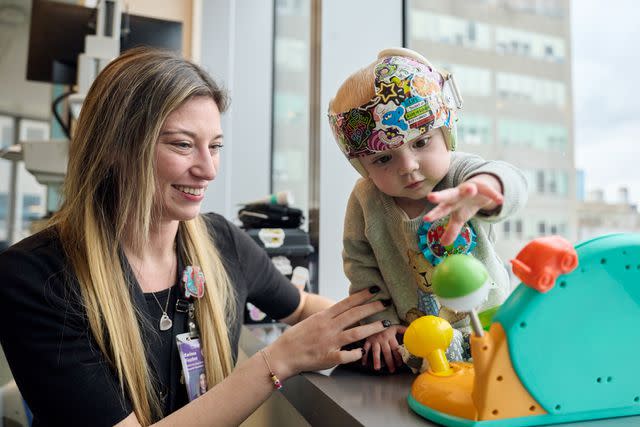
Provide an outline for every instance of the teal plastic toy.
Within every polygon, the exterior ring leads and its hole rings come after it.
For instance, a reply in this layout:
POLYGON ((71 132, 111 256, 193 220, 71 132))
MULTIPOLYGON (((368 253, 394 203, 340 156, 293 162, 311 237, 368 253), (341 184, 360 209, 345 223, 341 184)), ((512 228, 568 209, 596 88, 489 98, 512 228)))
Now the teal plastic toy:
POLYGON ((421 416, 448 426, 496 426, 505 427, 553 424, 640 414, 640 364, 636 361, 640 351, 640 234, 616 234, 593 239, 575 246, 579 264, 572 272, 559 275, 550 288, 544 291, 520 284, 495 314, 491 328, 484 338, 472 337, 472 354, 477 365, 461 364, 457 367, 452 363, 455 374, 448 378, 429 379, 427 372, 416 379, 408 400, 411 408, 421 416), (515 404, 500 386, 509 381, 521 394, 522 410, 515 415, 508 415, 515 404), (452 382, 446 390, 456 396, 457 402, 442 402, 448 398, 433 397, 434 387, 443 387, 446 381, 452 382), (503 349, 503 357, 494 357, 500 350, 501 345, 503 349), (469 376, 467 383, 460 378, 469 376))

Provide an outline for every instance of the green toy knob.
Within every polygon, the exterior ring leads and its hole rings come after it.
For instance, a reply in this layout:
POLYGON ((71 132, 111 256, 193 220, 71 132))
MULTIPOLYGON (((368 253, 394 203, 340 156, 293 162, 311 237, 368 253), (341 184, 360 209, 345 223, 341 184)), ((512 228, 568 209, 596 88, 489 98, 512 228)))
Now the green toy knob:
POLYGON ((433 290, 441 304, 457 312, 469 312, 474 333, 479 336, 483 336, 483 330, 475 309, 487 298, 490 287, 488 273, 484 265, 473 256, 464 254, 450 255, 434 269, 432 280, 433 290))

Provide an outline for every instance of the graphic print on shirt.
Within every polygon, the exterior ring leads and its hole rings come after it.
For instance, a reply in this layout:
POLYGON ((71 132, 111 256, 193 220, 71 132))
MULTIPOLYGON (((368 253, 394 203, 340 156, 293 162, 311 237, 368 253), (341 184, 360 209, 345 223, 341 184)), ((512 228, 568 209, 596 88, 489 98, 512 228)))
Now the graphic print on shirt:
POLYGON ((425 315, 432 315, 437 316, 440 310, 440 306, 433 292, 430 280, 433 267, 424 257, 422 253, 408 249, 407 254, 408 262, 412 269, 415 279, 417 287, 417 296, 418 306, 410 309, 405 315, 405 321, 409 323, 418 318, 425 315))
POLYGON ((461 312, 457 313, 451 310, 441 306, 433 292, 431 282, 431 276, 434 268, 430 262, 425 258, 421 252, 408 249, 407 252, 408 263, 412 268, 416 282, 417 288, 417 296, 418 306, 410 309, 405 314, 405 320, 407 324, 420 317, 426 315, 433 315, 441 317, 452 324, 454 324, 467 318, 466 313, 461 312))

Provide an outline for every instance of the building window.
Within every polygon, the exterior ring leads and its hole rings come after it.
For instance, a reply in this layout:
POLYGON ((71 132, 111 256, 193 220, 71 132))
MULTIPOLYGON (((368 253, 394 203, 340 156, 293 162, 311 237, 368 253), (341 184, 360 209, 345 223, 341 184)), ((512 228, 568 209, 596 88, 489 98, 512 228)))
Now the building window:
POLYGON ((495 49, 497 53, 505 55, 512 55, 529 57, 536 60, 541 60, 561 63, 565 60, 565 42, 561 38, 538 33, 511 28, 498 26, 495 30, 495 49))
POLYGON ((496 93, 499 98, 512 101, 530 103, 538 105, 553 105, 559 108, 565 107, 565 84, 561 82, 557 81, 533 77, 520 74, 500 72, 496 74, 496 93))
POLYGON ((440 69, 444 69, 452 73, 455 77, 457 83, 462 93, 463 97, 468 96, 489 96, 493 93, 492 76, 492 72, 486 68, 464 65, 448 63, 436 60, 430 61, 440 69))
POLYGON ((534 1, 528 0, 497 0, 499 6, 509 11, 539 15, 545 16, 558 19, 564 17, 568 12, 563 0, 538 0, 534 1))
POLYGON ((556 177, 557 171, 549 171, 548 176, 549 179, 548 184, 548 192, 552 194, 556 194, 557 192, 556 177))
POLYGON ((538 223, 538 233, 540 236, 544 236, 546 233, 546 224, 542 221, 538 223))
POLYGON ((541 194, 545 192, 545 172, 542 170, 538 170, 536 173, 536 186, 537 192, 541 194))
POLYGON ((469 113, 462 111, 460 114, 460 119, 457 125, 458 137, 461 144, 466 145, 486 145, 491 144, 493 140, 492 135, 492 120, 488 117, 480 115, 469 114, 469 113))
POLYGON ((448 15, 436 13, 426 10, 421 10, 417 8, 412 8, 410 13, 409 28, 410 37, 415 40, 421 40, 472 48, 477 49, 489 49, 491 44, 491 34, 489 25, 448 15))
POLYGON ((502 119, 498 121, 497 131, 499 143, 506 146, 515 146, 544 151, 565 151, 568 144, 568 133, 566 127, 557 124, 538 122, 527 120, 502 119))

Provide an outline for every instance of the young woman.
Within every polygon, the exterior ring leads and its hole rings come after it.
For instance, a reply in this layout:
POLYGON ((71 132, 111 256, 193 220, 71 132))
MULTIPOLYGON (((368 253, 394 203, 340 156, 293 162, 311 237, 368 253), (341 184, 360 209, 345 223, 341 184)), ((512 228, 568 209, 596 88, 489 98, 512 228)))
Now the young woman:
POLYGON ((49 228, 18 243, 0 256, 0 341, 18 385, 34 416, 34 425, 181 425, 237 425, 259 406, 280 383, 293 375, 360 359, 362 350, 340 351, 342 346, 385 329, 382 322, 353 328, 358 321, 384 308, 381 302, 367 303, 378 288, 358 293, 332 306, 324 298, 299 291, 277 272, 265 254, 245 234, 217 214, 200 215, 199 210, 208 183, 216 177, 223 140, 220 116, 228 102, 224 91, 199 67, 170 53, 141 48, 124 53, 101 72, 86 97, 71 146, 62 206, 49 228), (272 317, 294 325, 273 344, 234 368, 241 319, 237 314, 249 300, 272 317), (187 393, 190 363, 199 363, 206 373, 208 392, 190 402, 187 393), (190 332, 199 334, 186 339, 200 353, 178 352, 177 339, 190 332))

